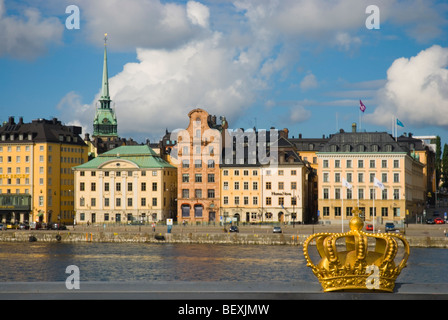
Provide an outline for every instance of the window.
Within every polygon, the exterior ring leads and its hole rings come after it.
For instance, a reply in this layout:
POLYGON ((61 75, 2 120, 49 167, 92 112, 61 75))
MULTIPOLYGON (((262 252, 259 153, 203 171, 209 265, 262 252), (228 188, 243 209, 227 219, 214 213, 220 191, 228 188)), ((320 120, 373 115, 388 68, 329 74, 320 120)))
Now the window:
POLYGON ((324 172, 323 175, 323 182, 329 182, 329 173, 328 172, 324 172))
POLYGON ((202 198, 202 189, 195 189, 195 198, 202 198))
POLYGON ((364 189, 360 188, 362 189, 358 189, 358 198, 359 200, 363 200, 364 198, 364 189))
POLYGON ((133 183, 132 182, 128 182, 127 187, 127 191, 130 192, 132 191, 133 187, 133 183))
POLYGON ((109 207, 110 203, 109 205, 109 198, 104 198, 104 205, 105 207, 109 207))
POLYGON ((328 168, 329 167, 329 163, 328 160, 323 160, 323 168, 328 168))
POLYGON ((146 182, 141 182, 141 191, 146 191, 146 182))
POLYGON ((387 182, 387 173, 382 173, 382 182, 385 183, 387 182))
POLYGON ((325 199, 329 199, 329 190, 328 188, 324 188, 323 191, 323 198, 325 199))
POLYGON ((258 183, 259 182, 255 181, 253 183, 253 190, 258 190, 258 183))
POLYGON ((121 198, 116 198, 116 206, 119 207, 121 206, 121 198))
POLYGON ((157 198, 153 197, 152 200, 152 206, 157 206, 157 198))
POLYGON ((249 190, 249 182, 248 181, 244 181, 243 184, 243 189, 245 190, 249 190))
POLYGON ((127 205, 128 207, 132 207, 133 203, 133 198, 127 198, 127 205))
POLYGON ((297 182, 291 182, 291 190, 296 190, 297 188, 297 182))
POLYGON ((85 183, 84 182, 80 182, 80 191, 85 191, 85 183))
POLYGON ((96 198, 91 198, 91 207, 95 207, 96 205, 96 198))
POLYGON ((249 197, 248 196, 244 196, 243 200, 243 204, 246 205, 250 204, 249 203, 249 197))
POLYGON ((152 185, 152 191, 157 191, 157 182, 153 182, 152 185))
POLYGON ((363 173, 358 173, 358 182, 360 182, 360 183, 364 182, 363 175, 363 173))
POLYGON ((370 168, 375 168, 375 160, 370 160, 370 168))
POLYGON ((394 160, 393 163, 393 167, 395 168, 399 168, 399 160, 394 160))
POLYGON ((182 174, 182 182, 184 183, 188 183, 189 181, 189 174, 182 174))
POLYGON ((382 160, 381 164, 382 162, 381 167, 383 168, 387 168, 387 160, 382 160))
POLYGON ((208 174, 208 182, 211 183, 215 182, 215 175, 213 174, 208 174))
POLYGON ((400 199, 399 194, 399 189, 394 189, 393 194, 394 200, 398 200, 400 199))
POLYGON ((215 189, 208 189, 207 192, 208 198, 215 198, 215 189))
POLYGON ((189 189, 182 189, 182 198, 187 199, 189 198, 189 189))
POLYGON ((253 196, 253 205, 258 205, 258 197, 257 196, 253 196))
POLYGON ((340 160, 335 160, 335 168, 340 168, 340 160))
POLYGON ((109 190, 109 183, 107 182, 105 182, 104 187, 104 191, 108 192, 109 190))
POLYGON ((234 203, 235 205, 239 205, 240 204, 239 197, 240 196, 235 196, 234 199, 234 203))
POLYGON ((335 199, 341 199, 340 188, 335 188, 335 199))
POLYGON ((223 199, 223 203, 224 205, 228 205, 228 196, 224 196, 223 199))
POLYGON ((346 160, 346 167, 348 168, 352 168, 352 160, 346 160))
POLYGON ((239 190, 239 182, 237 181, 235 182, 234 183, 234 190, 239 190))
POLYGON ((337 183, 341 181, 340 178, 340 173, 335 173, 335 182, 337 182, 337 183))
POLYGON ((364 163, 363 160, 358 160, 358 168, 363 168, 364 167, 364 163))
POLYGON ((382 190, 382 198, 383 200, 387 200, 388 198, 388 194, 387 189, 383 189, 385 190, 382 190))
POLYGON ((340 217, 341 215, 341 207, 334 207, 334 213, 335 217, 340 217))
POLYGON ((93 182, 91 184, 91 191, 96 191, 96 184, 97 183, 93 182))
POLYGON ((381 216, 383 217, 387 217, 388 215, 388 207, 382 207, 381 210, 381 216))
POLYGON ((283 190, 284 188, 284 182, 278 182, 278 188, 279 190, 283 190))
POLYGON ((323 207, 323 216, 329 216, 330 210, 330 208, 328 207, 323 207))
POLYGON ((266 197, 266 205, 271 205, 272 202, 272 198, 270 197, 266 197))
POLYGON ((116 191, 121 191, 121 184, 122 183, 118 182, 116 184, 116 191))
POLYGON ((202 181, 202 174, 195 174, 195 182, 197 183, 201 183, 202 181))
POLYGON ((271 190, 271 182, 266 182, 266 190, 271 190))
POLYGON ((278 205, 283 206, 284 204, 284 197, 279 197, 278 200, 278 205))
POLYGON ((228 182, 229 181, 224 181, 223 184, 223 190, 228 190, 229 187, 228 182))
POLYGON ((394 183, 399 183, 400 181, 400 174, 398 173, 394 173, 394 183))

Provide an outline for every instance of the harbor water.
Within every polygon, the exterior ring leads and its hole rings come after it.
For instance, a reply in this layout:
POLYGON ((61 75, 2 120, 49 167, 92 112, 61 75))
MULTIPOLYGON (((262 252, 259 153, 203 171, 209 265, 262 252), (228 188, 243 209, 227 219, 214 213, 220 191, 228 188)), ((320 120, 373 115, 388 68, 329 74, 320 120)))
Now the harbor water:
MULTIPOLYGON (((296 280, 311 282, 317 281, 304 259, 301 246, 278 246, 199 244, 89 243, 45 243, 39 242, 31 243, 0 243, 0 282, 65 281, 67 277, 66 268, 72 264, 79 268, 81 281, 233 281, 256 282, 270 281, 285 282, 296 280)), ((406 267, 398 278, 397 283, 448 283, 448 250, 435 248, 413 248, 406 267)))

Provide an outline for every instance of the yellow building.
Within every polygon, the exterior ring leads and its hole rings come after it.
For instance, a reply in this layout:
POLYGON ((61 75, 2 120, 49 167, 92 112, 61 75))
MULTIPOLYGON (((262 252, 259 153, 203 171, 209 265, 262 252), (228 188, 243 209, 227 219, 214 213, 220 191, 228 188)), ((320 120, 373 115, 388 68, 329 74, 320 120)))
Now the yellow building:
POLYGON ((75 207, 77 224, 98 223, 127 223, 141 222, 145 223, 163 221, 169 218, 174 218, 176 213, 177 177, 177 169, 162 159, 147 145, 123 146, 106 152, 80 166, 74 167, 75 177, 75 207))
POLYGON ((422 213, 425 206, 425 184, 423 172, 424 165, 416 159, 413 153, 405 143, 400 144, 387 133, 383 132, 353 132, 347 133, 343 131, 330 137, 329 141, 317 152, 319 185, 318 198, 319 221, 326 223, 347 223, 351 216, 352 208, 358 206, 362 213, 363 218, 376 226, 386 222, 404 223, 407 212, 411 217, 422 213))
POLYGON ((41 222, 46 223, 57 222, 67 224, 72 224, 74 216, 74 178, 71 168, 87 161, 87 147, 80 135, 82 131, 80 127, 62 125, 57 119, 48 120, 42 119, 34 120, 30 123, 23 123, 22 117, 17 124, 12 117, 0 127, 0 214, 2 222, 41 222))
POLYGON ((246 222, 250 223, 263 221, 262 200, 261 167, 258 165, 235 165, 221 165, 220 175, 221 175, 221 207, 220 222, 246 222))

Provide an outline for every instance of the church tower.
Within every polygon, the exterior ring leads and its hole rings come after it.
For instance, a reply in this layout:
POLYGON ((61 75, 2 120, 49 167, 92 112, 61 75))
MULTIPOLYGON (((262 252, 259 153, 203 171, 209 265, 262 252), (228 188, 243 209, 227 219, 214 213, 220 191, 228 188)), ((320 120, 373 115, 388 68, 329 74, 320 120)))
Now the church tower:
POLYGON ((107 63, 107 32, 104 39, 104 53, 103 68, 102 85, 101 96, 99 100, 100 104, 100 107, 96 109, 96 112, 93 124, 93 138, 100 138, 104 141, 108 141, 113 140, 118 137, 117 128, 117 121, 115 113, 111 108, 111 100, 109 94, 108 72, 107 63))

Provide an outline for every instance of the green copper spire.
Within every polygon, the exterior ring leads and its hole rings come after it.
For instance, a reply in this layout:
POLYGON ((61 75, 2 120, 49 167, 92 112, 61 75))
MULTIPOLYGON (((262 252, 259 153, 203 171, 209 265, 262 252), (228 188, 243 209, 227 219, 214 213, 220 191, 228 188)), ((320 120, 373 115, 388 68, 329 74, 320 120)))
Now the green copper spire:
POLYGON ((94 120, 94 132, 93 136, 108 137, 117 136, 117 120, 115 114, 115 112, 111 109, 110 104, 111 102, 109 94, 108 72, 107 67, 107 50, 106 46, 107 36, 106 32, 104 39, 104 49, 103 70, 102 83, 101 96, 99 100, 100 104, 100 108, 96 110, 96 114, 94 120))
POLYGON ((110 106, 109 86, 108 79, 107 57, 107 42, 106 44, 107 38, 107 34, 106 32, 104 39, 104 50, 103 69, 102 88, 100 101, 101 103, 101 108, 109 108, 110 106))

